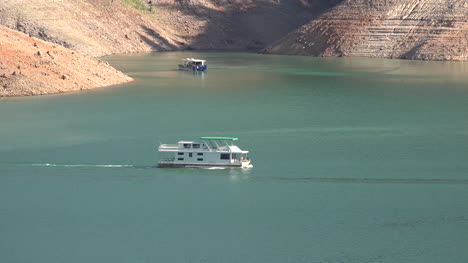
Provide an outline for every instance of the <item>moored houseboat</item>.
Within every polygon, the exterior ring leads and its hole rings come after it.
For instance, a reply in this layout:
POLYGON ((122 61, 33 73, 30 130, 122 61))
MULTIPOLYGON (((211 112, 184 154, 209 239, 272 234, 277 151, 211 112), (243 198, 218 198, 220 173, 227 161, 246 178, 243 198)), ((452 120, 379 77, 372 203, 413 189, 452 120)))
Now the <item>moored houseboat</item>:
POLYGON ((199 141, 180 141, 176 144, 163 144, 159 145, 160 160, 157 167, 164 168, 201 167, 220 167, 243 168, 249 168, 253 167, 250 159, 247 155, 250 151, 245 151, 236 146, 233 142, 238 140, 238 138, 224 137, 201 137, 199 141))

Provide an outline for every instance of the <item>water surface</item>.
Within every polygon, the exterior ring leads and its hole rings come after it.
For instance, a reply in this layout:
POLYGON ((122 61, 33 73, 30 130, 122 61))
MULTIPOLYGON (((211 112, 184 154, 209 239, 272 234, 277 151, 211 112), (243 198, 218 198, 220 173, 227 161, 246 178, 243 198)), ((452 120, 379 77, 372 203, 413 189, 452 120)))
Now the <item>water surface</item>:
POLYGON ((176 52, 111 56, 105 59, 134 78, 134 83, 75 94, 0 99, 0 262, 345 262, 465 262, 468 257, 468 117, 468 67, 466 63, 430 62, 355 58, 351 59, 275 56, 241 53, 216 53, 176 52), (254 168, 249 170, 229 169, 156 169, 157 145, 201 136, 231 136, 240 138, 239 146, 251 151, 254 168), (175 70, 179 60, 186 57, 200 57, 208 60, 210 70, 205 73, 182 72, 175 70))

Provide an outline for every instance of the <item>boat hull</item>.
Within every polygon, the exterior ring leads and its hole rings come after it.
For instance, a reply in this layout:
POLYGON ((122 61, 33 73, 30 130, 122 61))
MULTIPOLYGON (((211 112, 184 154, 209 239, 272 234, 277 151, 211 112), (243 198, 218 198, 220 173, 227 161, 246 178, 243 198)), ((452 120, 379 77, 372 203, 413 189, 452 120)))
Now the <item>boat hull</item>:
POLYGON ((206 65, 202 66, 186 66, 179 64, 179 70, 190 71, 202 71, 202 72, 207 70, 207 66, 206 65))
POLYGON ((241 165, 215 164, 209 164, 191 163, 187 163, 181 164, 183 163, 158 163, 157 167, 160 168, 209 168, 213 167, 230 168, 243 168, 243 166, 241 165))

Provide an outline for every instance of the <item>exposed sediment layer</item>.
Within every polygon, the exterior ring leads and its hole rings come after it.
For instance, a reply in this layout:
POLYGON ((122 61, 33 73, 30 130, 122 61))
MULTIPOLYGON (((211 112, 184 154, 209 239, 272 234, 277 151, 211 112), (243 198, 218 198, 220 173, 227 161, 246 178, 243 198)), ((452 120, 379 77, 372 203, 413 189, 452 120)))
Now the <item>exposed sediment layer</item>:
POLYGON ((106 62, 86 56, 57 44, 50 43, 27 35, 23 33, 0 26, 0 52, 1 56, 0 65, 0 97, 5 96, 21 96, 51 94, 84 90, 113 85, 126 82, 133 80, 121 72, 112 67, 106 62))
POLYGON ((460 0, 346 0, 335 7, 265 49, 265 53, 322 56, 352 56, 414 59, 429 60, 468 60, 468 1, 460 0))

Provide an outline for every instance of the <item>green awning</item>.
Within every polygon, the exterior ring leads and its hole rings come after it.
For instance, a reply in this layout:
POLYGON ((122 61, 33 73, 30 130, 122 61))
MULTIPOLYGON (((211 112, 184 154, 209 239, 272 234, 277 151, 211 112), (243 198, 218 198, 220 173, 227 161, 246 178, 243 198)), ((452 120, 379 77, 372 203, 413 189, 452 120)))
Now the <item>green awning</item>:
POLYGON ((239 139, 238 138, 226 137, 200 137, 201 140, 230 140, 234 141, 239 139))

